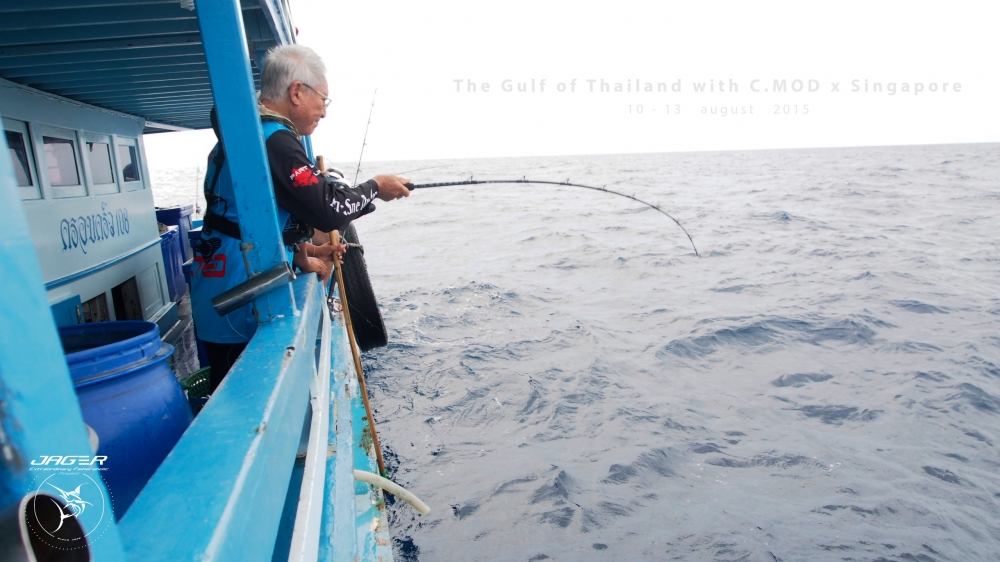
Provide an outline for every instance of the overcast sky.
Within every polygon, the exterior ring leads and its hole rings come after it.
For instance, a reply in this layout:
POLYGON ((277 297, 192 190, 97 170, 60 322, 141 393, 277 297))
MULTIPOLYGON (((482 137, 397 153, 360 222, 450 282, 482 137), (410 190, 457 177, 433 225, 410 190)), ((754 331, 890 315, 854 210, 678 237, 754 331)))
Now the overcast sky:
MULTIPOLYGON (((832 2, 822 6, 804 2, 615 2, 511 1, 489 3, 431 0, 421 2, 292 0, 293 20, 299 31, 298 42, 315 48, 326 61, 333 104, 313 139, 317 152, 341 162, 357 161, 374 90, 378 88, 364 161, 404 159, 610 153, 1000 141, 1000 74, 998 68, 1000 5, 994 2, 832 2)), ((153 167, 183 167, 202 162, 214 139, 210 131, 147 136, 147 150, 153 167)))

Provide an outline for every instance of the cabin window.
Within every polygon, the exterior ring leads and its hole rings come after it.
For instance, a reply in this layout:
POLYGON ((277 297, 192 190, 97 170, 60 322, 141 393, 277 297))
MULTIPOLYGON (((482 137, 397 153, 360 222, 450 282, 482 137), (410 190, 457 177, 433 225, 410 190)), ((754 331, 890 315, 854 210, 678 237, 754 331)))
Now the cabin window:
POLYGON ((114 167, 112 156, 112 144, 109 137, 83 133, 84 155, 88 165, 87 177, 91 183, 91 194, 100 194, 115 193, 119 191, 117 182, 115 178, 114 167))
POLYGON ((35 140, 36 148, 39 152, 40 164, 44 186, 48 188, 47 196, 58 198, 81 196, 86 195, 86 189, 82 180, 82 175, 80 163, 78 156, 79 152, 76 131, 41 125, 33 126, 32 135, 35 140))
POLYGON ((28 158, 27 145, 23 133, 10 131, 5 131, 6 135, 6 140, 10 154, 10 158, 13 165, 18 187, 25 187, 33 185, 28 162, 28 158))
POLYGON ((128 139, 126 144, 116 144, 118 170, 121 175, 121 179, 127 191, 139 190, 143 188, 141 166, 138 148, 134 140, 128 139))
POLYGON ((21 199, 40 199, 40 192, 34 172, 34 160, 30 141, 28 137, 26 123, 7 119, 3 119, 3 124, 8 151, 9 159, 13 168, 21 199))
POLYGON ((114 182, 113 170, 111 162, 110 147, 109 143, 87 142, 86 145, 89 162, 91 170, 91 179, 94 184, 108 184, 114 182))
POLYGON ((43 136, 43 143, 45 151, 46 166, 50 183, 53 187, 73 186, 81 184, 76 156, 75 144, 72 140, 58 137, 43 136))

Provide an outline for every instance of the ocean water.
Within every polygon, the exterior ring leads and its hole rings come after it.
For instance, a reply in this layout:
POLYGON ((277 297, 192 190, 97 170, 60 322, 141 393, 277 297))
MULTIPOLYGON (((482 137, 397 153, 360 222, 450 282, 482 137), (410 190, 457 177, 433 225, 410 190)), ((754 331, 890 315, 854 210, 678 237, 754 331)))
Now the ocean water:
MULTIPOLYGON (((527 158, 371 164, 367 173, 405 171, 418 183, 463 178, 526 177, 606 185, 663 206, 689 229, 703 257, 696 257, 682 232, 667 218, 626 199, 579 189, 549 186, 485 186, 430 189, 388 204, 356 223, 390 335, 391 345, 364 356, 379 431, 394 479, 422 497, 434 511, 423 519, 397 501, 390 508, 397 560, 784 560, 968 561, 1000 558, 1000 145, 933 146, 527 158)), ((160 204, 190 201, 193 170, 154 174, 160 204)))

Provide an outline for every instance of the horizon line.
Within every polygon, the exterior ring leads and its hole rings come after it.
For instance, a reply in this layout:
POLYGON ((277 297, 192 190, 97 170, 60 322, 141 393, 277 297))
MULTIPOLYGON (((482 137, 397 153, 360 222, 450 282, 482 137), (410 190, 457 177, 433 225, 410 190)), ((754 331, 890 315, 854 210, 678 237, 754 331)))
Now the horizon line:
MULTIPOLYGON (((929 147, 934 146, 952 146, 1000 144, 1000 140, 993 141, 941 142, 898 144, 825 145, 798 147, 774 147, 723 149, 690 149, 655 151, 623 152, 579 153, 526 154, 518 155, 442 157, 396 158, 382 158, 369 160, 370 163, 391 162, 404 162, 472 160, 534 158, 579 157, 598 156, 615 156, 669 154, 738 152, 780 151, 863 148, 929 147)), ((349 162, 342 160, 334 160, 338 163, 349 162)))

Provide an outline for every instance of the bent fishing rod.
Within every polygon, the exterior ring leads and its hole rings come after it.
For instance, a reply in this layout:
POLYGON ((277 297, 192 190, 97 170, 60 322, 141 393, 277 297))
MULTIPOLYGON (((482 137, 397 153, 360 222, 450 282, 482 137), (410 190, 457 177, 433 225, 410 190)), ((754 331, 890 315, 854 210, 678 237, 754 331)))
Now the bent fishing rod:
MULTIPOLYGON (((672 220, 684 233, 688 239, 696 256, 700 258, 700 254, 696 247, 692 237, 681 223, 674 217, 657 205, 643 200, 633 195, 610 189, 605 186, 600 187, 573 183, 567 181, 561 182, 546 180, 532 180, 522 177, 521 179, 505 180, 475 180, 471 178, 467 180, 418 184, 410 183, 405 185, 409 190, 453 186, 480 185, 485 184, 539 184, 583 188, 620 196, 635 201, 660 213, 672 220)), ((377 89, 375 89, 365 130, 353 185, 357 185, 357 180, 359 176, 365 147, 367 143, 367 136, 374 108, 377 89)), ((433 166, 425 169, 431 169, 438 166, 433 166)), ((343 178, 343 174, 339 175, 343 178)))
POLYGON ((405 184, 409 190, 441 187, 492 184, 540 184, 582 188, 625 197, 648 207, 664 215, 673 221, 686 235, 697 257, 701 257, 696 247, 692 237, 681 223, 677 219, 657 205, 643 200, 633 195, 610 189, 605 186, 595 186, 572 183, 568 181, 534 180, 523 178, 519 179, 467 180, 426 183, 417 184, 413 183, 405 184))

